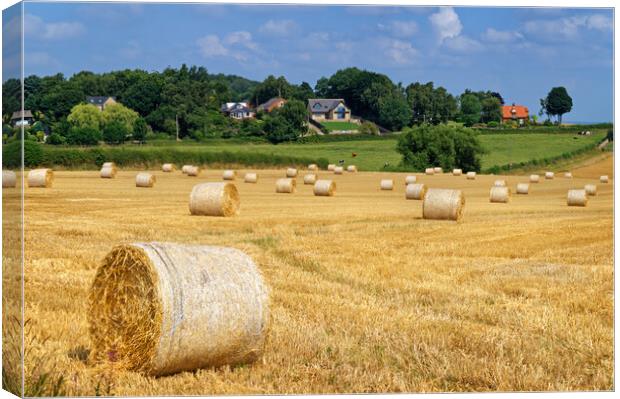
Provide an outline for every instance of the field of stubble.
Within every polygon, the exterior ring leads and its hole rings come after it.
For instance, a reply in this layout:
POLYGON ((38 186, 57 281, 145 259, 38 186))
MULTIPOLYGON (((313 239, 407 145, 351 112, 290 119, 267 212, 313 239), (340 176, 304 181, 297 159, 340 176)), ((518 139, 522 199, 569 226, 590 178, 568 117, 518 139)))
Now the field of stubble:
MULTIPOLYGON (((241 214, 233 219, 189 216, 188 197, 194 183, 220 180, 221 170, 204 170, 198 178, 156 171, 157 183, 152 189, 134 187, 135 171, 121 171, 115 180, 100 179, 97 172, 57 172, 53 189, 25 189, 26 317, 30 324, 26 342, 32 342, 26 370, 36 370, 40 358, 63 374, 66 395, 153 395, 366 392, 613 390, 613 184, 598 184, 599 174, 612 174, 612 157, 575 171, 571 181, 558 172, 556 179, 531 186, 529 196, 514 196, 509 204, 491 204, 488 200, 489 188, 498 176, 480 176, 474 181, 448 175, 418 177, 430 187, 461 188, 467 199, 462 223, 422 220, 422 202, 404 200, 404 173, 318 174, 337 181, 336 197, 313 197, 311 186, 304 186, 300 173, 297 194, 275 194, 275 178, 284 176, 282 170, 259 171, 259 184, 236 183, 241 195, 241 214), (87 291, 101 258, 116 244, 137 241, 163 241, 230 246, 243 250, 254 258, 271 290, 271 326, 263 362, 242 367, 204 370, 155 379, 88 363, 87 291), (566 190, 589 182, 597 183, 599 192, 585 208, 566 207, 566 190), (379 191, 380 178, 395 178, 394 192, 379 191)), ((17 191, 3 190, 5 205, 17 200, 17 191)), ((506 176, 512 190, 524 177, 506 176)))

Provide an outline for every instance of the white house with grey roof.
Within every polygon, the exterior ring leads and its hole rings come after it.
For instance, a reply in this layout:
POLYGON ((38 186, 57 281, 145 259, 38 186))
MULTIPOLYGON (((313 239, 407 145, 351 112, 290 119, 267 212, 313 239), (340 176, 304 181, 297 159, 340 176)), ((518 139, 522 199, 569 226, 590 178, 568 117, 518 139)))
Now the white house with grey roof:
POLYGON ((308 99, 308 109, 311 114, 312 119, 316 121, 350 121, 351 117, 351 111, 346 105, 343 99, 308 99))

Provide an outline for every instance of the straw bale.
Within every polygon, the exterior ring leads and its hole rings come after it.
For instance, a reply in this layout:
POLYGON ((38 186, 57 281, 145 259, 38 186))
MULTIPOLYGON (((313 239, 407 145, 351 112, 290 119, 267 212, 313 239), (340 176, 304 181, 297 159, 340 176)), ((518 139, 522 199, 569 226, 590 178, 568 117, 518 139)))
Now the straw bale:
POLYGON ((54 178, 53 171, 50 169, 42 168, 44 169, 37 169, 31 170, 28 174, 27 179, 28 187, 33 187, 50 188, 52 187, 54 178))
POLYGON ((423 200, 423 218, 426 219, 451 220, 458 221, 462 218, 465 203, 465 199, 461 190, 428 188, 423 200))
POLYGON ((239 214, 240 200, 238 191, 234 183, 224 182, 210 182, 194 185, 190 195, 189 208, 191 215, 222 216, 233 216, 239 214))
POLYGON ((336 183, 331 180, 317 180, 314 185, 313 190, 315 196, 334 196, 336 189, 336 183))

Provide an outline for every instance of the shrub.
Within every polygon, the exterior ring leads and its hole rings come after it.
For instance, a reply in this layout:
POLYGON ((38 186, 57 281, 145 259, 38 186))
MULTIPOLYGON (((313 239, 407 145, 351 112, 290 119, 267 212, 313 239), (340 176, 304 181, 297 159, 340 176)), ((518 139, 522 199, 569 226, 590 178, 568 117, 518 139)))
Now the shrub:
POLYGON ((101 133, 96 129, 88 127, 74 127, 69 130, 69 134, 65 137, 68 144, 77 145, 97 145, 101 139, 101 133))
POLYGON ((139 117, 134 123, 133 130, 133 139, 138 141, 142 143, 146 140, 146 138, 148 131, 148 126, 143 118, 139 117))
POLYGON ((52 145, 61 145, 66 143, 66 138, 56 133, 53 133, 47 138, 46 143, 52 145))
POLYGON ((487 123, 487 127, 490 128, 497 128, 499 125, 499 123, 495 121, 491 121, 487 123))
MULTIPOLYGON (((38 143, 31 141, 23 141, 24 151, 24 166, 29 167, 39 166, 44 160, 44 156, 42 148, 38 143)), ((21 167, 21 149, 22 143, 18 140, 8 144, 3 147, 3 166, 11 168, 16 168, 21 167)))
POLYGON ((379 135, 379 130, 377 126, 374 123, 370 122, 363 122, 360 126, 359 130, 358 128, 360 134, 371 135, 379 135))
POLYGON ((103 138, 106 143, 113 144, 122 144, 125 140, 129 132, 125 123, 113 120, 105 125, 103 132, 103 138))

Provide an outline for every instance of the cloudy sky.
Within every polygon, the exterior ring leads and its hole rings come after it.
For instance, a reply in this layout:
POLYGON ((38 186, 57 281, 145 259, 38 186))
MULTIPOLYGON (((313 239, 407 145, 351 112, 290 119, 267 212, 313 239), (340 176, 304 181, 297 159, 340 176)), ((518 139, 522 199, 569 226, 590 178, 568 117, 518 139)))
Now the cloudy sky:
MULTIPOLYGON (((68 76, 82 70, 100 72, 128 68, 160 70, 168 66, 179 67, 182 63, 205 66, 210 72, 231 73, 262 81, 268 74, 283 75, 295 84, 307 80, 313 87, 320 76, 329 76, 340 68, 355 66, 387 74, 393 81, 404 83, 433 81, 456 95, 466 89, 499 91, 507 102, 527 105, 533 113, 539 110, 538 100, 554 86, 565 86, 573 98, 574 110, 564 118, 568 121, 611 121, 613 113, 613 14, 611 9, 396 7, 202 5, 196 4, 26 3, 24 20, 25 40, 25 73, 43 75, 61 72, 68 76)), ((5 36, 19 24, 12 23, 10 12, 3 15, 5 36)), ((6 78, 10 73, 10 61, 4 69, 6 78)), ((5 41, 2 52, 10 53, 5 41)))

